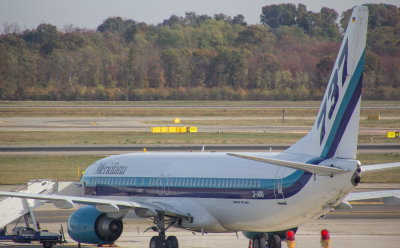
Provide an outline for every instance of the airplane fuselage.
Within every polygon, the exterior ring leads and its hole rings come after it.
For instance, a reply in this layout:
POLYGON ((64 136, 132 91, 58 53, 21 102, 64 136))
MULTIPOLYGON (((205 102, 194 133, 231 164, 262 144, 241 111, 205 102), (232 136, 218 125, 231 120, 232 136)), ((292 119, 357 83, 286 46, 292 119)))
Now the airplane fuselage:
POLYGON ((212 232, 257 231, 262 232, 284 230, 299 226, 308 220, 323 215, 340 202, 354 187, 350 181, 357 164, 355 160, 337 161, 325 161, 321 159, 311 158, 305 156, 274 153, 257 153, 249 154, 260 156, 290 159, 318 164, 331 163, 350 171, 333 177, 322 177, 306 172, 285 167, 248 160, 231 156, 226 153, 205 152, 191 153, 141 153, 112 156, 98 161, 92 165, 86 170, 82 180, 85 184, 86 196, 128 200, 147 203, 161 203, 167 206, 190 212, 193 217, 193 221, 184 221, 179 223, 180 227, 197 231, 212 232))

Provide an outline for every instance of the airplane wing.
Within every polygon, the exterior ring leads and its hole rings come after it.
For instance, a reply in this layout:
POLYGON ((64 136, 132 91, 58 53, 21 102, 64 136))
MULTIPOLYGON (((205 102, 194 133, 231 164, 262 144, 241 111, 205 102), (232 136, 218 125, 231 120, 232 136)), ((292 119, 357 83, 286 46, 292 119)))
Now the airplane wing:
POLYGON ((253 160, 266 163, 283 166, 308 172, 321 176, 331 176, 347 172, 346 170, 339 169, 339 168, 323 166, 316 165, 296 162, 281 160, 273 159, 258 157, 244 155, 240 154, 232 153, 228 153, 228 156, 229 155, 241 158, 253 160))
POLYGON ((96 198, 86 197, 66 196, 62 195, 53 195, 37 194, 17 192, 8 192, 0 191, 0 196, 12 197, 21 198, 41 200, 45 200, 54 203, 56 207, 63 209, 68 209, 73 208, 75 204, 94 205, 99 211, 107 213, 114 213, 118 212, 120 208, 126 208, 134 210, 137 215, 144 218, 153 217, 160 213, 170 216, 174 216, 184 218, 189 220, 193 219, 191 215, 180 210, 175 207, 166 204, 156 203, 147 203, 132 201, 117 200, 96 198))

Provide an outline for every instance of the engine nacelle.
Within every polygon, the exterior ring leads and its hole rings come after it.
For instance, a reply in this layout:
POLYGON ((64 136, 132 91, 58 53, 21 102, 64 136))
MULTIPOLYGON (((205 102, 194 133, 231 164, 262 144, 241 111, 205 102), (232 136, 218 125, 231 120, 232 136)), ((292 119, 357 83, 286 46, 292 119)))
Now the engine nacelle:
POLYGON ((86 206, 88 207, 83 207, 73 212, 73 214, 69 217, 68 222, 68 233, 71 238, 78 242, 84 243, 95 244, 107 244, 112 243, 119 238, 123 230, 123 222, 119 219, 113 219, 107 216, 106 214, 99 211, 93 206, 86 206))

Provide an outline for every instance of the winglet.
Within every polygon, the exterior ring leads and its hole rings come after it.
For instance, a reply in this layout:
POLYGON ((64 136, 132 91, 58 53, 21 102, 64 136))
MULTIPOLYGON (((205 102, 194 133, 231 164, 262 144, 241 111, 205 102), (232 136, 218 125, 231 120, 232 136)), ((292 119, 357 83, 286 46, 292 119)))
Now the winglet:
POLYGON ((323 176, 332 176, 343 173, 348 172, 345 170, 333 167, 329 167, 318 165, 309 164, 296 162, 288 161, 273 159, 258 157, 244 155, 240 154, 228 153, 228 155, 229 155, 241 158, 248 159, 261 162, 278 165, 309 172, 316 175, 323 176))

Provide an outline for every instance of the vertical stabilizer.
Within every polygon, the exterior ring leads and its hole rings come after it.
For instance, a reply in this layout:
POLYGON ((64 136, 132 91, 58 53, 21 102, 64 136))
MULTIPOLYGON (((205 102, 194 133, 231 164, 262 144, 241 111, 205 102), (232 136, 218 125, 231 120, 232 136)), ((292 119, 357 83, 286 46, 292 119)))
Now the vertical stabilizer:
POLYGON ((329 158, 334 157, 354 159, 356 157, 361 95, 362 83, 362 78, 365 52, 368 15, 368 9, 364 6, 354 7, 332 72, 329 81, 319 112, 313 127, 310 132, 306 136, 289 148, 286 152, 305 154, 323 158, 329 158))

